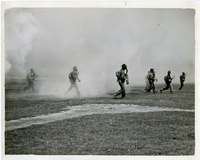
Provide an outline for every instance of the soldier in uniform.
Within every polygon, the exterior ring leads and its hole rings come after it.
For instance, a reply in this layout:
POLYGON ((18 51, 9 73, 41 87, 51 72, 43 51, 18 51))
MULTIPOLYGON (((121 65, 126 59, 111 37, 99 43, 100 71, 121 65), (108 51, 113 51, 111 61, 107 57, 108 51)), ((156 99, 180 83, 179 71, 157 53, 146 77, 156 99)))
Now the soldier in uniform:
POLYGON ((186 76, 185 72, 182 72, 182 75, 180 75, 180 85, 179 90, 181 90, 183 88, 184 84, 184 83, 186 76))
POLYGON ((35 78, 37 78, 37 76, 32 68, 30 71, 31 72, 27 74, 26 79, 27 80, 29 85, 24 88, 24 92, 29 89, 32 88, 32 91, 35 92, 34 83, 35 78))
POLYGON ((156 92, 155 87, 154 82, 158 80, 155 78, 155 72, 153 68, 152 67, 148 73, 147 78, 147 83, 149 83, 149 85, 147 85, 148 87, 147 86, 145 90, 147 91, 144 93, 149 92, 152 90, 153 90, 154 95, 157 91, 156 92))
POLYGON ((171 76, 171 72, 169 69, 168 73, 164 78, 166 85, 167 86, 162 89, 160 89, 160 93, 162 93, 163 90, 166 90, 170 88, 170 93, 173 94, 173 87, 171 83, 172 81, 175 77, 175 75, 172 79, 171 76))
POLYGON ((74 87, 76 90, 76 92, 78 96, 80 96, 80 92, 76 83, 77 79, 79 83, 80 81, 80 79, 78 77, 79 73, 77 68, 75 65, 73 68, 73 71, 69 73, 68 77, 69 75, 69 80, 71 84, 70 87, 65 94, 68 94, 70 90, 71 91, 74 87))
POLYGON ((121 70, 116 72, 117 80, 118 84, 119 82, 120 90, 114 94, 114 98, 115 98, 119 95, 123 96, 120 98, 125 98, 126 96, 125 88, 125 84, 124 84, 126 80, 126 84, 128 85, 129 83, 128 74, 128 70, 126 64, 123 64, 121 70))

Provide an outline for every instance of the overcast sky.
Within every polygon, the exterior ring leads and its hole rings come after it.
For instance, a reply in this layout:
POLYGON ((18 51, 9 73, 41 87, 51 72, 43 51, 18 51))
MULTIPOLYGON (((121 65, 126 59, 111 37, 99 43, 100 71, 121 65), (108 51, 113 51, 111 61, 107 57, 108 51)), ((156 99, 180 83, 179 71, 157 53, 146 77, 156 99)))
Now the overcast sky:
POLYGON ((157 72, 156 76, 161 83, 168 70, 171 70, 172 74, 176 76, 175 82, 179 82, 179 76, 183 71, 187 73, 187 82, 194 82, 195 39, 195 24, 194 20, 196 12, 192 9, 107 9, 103 8, 89 9, 74 9, 70 8, 66 9, 29 9, 8 9, 5 13, 5 37, 6 77, 24 77, 32 67, 39 77, 53 77, 66 79, 73 66, 77 66, 80 73, 80 78, 84 81, 81 83, 103 83, 109 85, 116 81, 115 72, 120 69, 123 63, 127 64, 129 70, 130 84, 133 85, 144 84, 144 77, 150 68, 154 68, 157 72))

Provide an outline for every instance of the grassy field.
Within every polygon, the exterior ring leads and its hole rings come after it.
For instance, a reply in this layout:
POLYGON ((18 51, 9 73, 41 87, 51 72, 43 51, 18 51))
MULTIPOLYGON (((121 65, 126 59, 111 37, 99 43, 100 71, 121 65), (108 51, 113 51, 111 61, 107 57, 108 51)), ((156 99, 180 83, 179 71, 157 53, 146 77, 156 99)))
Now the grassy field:
MULTIPOLYGON (((41 155, 194 155, 195 147, 195 112, 173 111, 163 111, 159 112, 135 113, 101 114, 88 115, 39 125, 33 125, 29 127, 11 130, 5 132, 5 155, 12 155, 30 154, 41 155)), ((156 106, 162 108, 174 108, 189 110, 195 110, 194 97, 194 85, 188 85, 181 91, 175 91, 173 95, 167 91, 155 94, 151 93, 145 94, 142 87, 131 87, 127 88, 127 97, 124 99, 113 99, 112 92, 98 97, 78 98, 59 98, 55 96, 39 96, 36 94, 29 94, 25 95, 21 93, 16 96, 15 94, 6 93, 5 104, 5 121, 17 120, 21 118, 33 117, 41 115, 47 115, 60 112, 67 106, 70 107, 78 105, 91 104, 133 104, 141 106, 156 106)), ((174 89, 179 88, 175 84, 174 89)), ((162 87, 157 85, 157 88, 162 87)))

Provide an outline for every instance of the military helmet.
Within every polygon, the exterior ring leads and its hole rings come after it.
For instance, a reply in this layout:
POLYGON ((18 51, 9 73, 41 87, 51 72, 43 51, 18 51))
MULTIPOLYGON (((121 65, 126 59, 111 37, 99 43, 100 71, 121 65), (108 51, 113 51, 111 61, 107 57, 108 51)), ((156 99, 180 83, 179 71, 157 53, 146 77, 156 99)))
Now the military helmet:
POLYGON ((154 69, 152 68, 149 70, 152 72, 154 72, 154 69))
POLYGON ((122 68, 124 69, 128 69, 127 68, 126 64, 122 64, 122 68))
POLYGON ((185 72, 182 72, 182 75, 185 75, 185 72))
POLYGON ((171 71, 169 69, 167 73, 171 73, 171 71))
POLYGON ((75 67, 74 65, 73 70, 76 71, 78 70, 76 65, 75 67))

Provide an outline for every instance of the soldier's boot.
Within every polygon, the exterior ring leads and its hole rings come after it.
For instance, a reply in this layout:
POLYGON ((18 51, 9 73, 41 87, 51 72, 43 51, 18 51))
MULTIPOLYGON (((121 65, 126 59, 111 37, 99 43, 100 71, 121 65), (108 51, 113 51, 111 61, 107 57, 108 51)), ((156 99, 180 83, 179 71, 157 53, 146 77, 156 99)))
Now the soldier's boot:
POLYGON ((121 94, 121 90, 120 90, 114 94, 114 98, 118 98, 116 97, 121 94))
POLYGON ((158 92, 154 89, 153 92, 155 94, 158 92))
POLYGON ((125 95, 125 91, 122 91, 122 98, 125 98, 126 94, 125 95))

